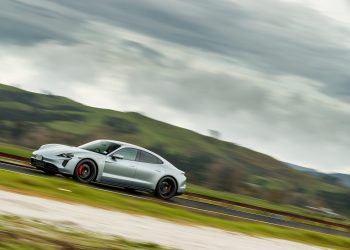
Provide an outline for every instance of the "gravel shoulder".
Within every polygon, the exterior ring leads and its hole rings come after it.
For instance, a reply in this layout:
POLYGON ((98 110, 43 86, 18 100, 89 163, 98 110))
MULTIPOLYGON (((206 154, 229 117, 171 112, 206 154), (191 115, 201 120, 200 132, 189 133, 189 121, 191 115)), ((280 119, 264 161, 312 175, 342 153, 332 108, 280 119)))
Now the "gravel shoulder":
POLYGON ((81 205, 71 204, 40 198, 4 191, 0 191, 0 213, 41 220, 56 225, 72 225, 98 233, 117 236, 136 241, 154 243, 159 245, 181 249, 189 249, 193 250, 206 249, 215 250, 213 249, 247 250, 259 248, 259 250, 319 250, 324 248, 311 246, 284 240, 264 238, 259 238, 207 227, 178 224, 146 216, 133 215, 121 212, 112 211, 81 205))

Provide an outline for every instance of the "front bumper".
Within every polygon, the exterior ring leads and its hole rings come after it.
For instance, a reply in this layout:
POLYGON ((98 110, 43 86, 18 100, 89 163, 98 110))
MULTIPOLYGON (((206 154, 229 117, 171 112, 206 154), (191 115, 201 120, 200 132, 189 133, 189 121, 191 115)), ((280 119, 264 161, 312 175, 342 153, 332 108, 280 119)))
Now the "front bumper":
POLYGON ((59 173, 59 168, 55 165, 51 163, 47 162, 46 162, 43 160, 39 160, 32 158, 31 159, 31 165, 37 168, 37 169, 51 171, 49 172, 59 173))
POLYGON ((54 159, 46 157, 43 157, 43 158, 39 160, 34 157, 31 157, 30 161, 32 166, 40 170, 45 170, 53 173, 57 173, 69 175, 73 174, 72 168, 68 167, 68 163, 70 163, 71 159, 66 159, 58 158, 54 159))

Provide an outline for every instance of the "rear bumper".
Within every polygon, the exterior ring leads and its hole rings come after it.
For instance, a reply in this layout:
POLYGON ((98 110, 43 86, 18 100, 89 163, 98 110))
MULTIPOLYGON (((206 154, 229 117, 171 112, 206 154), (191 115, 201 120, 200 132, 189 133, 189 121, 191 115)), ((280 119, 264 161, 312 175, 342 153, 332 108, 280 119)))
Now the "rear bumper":
POLYGON ((186 186, 184 187, 182 187, 178 188, 176 195, 180 195, 184 194, 186 190, 186 186))
POLYGON ((178 181, 177 179, 179 186, 177 190, 177 195, 180 195, 185 193, 186 189, 186 177, 184 176, 183 175, 181 180, 178 179, 178 181))

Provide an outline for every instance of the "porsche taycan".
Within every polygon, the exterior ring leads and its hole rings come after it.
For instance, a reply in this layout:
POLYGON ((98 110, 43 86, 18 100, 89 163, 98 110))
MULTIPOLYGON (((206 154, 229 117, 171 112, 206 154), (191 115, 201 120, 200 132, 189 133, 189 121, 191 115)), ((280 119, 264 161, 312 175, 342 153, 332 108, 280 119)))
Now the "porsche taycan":
POLYGON ((83 183, 88 183, 92 182, 156 193, 154 194, 163 199, 169 199, 177 195, 184 194, 186 187, 186 180, 185 173, 177 168, 165 159, 151 151, 135 145, 123 142, 110 140, 98 140, 76 147, 69 146, 58 144, 47 144, 42 146, 37 150, 33 152, 31 159, 31 164, 38 169, 43 171, 48 174, 61 174, 65 176, 71 176, 76 180, 83 183))

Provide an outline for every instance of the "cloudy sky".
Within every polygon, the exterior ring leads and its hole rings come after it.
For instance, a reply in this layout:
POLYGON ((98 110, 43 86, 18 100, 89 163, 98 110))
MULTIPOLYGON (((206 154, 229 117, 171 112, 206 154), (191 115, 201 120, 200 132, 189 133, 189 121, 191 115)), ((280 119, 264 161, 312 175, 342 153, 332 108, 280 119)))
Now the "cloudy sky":
POLYGON ((350 0, 199 0, 100 0, 0 0, 0 82, 39 92, 44 90, 68 97, 89 105, 125 111, 141 112, 151 117, 206 134, 209 128, 222 132, 222 138, 269 154, 282 160, 316 168, 321 171, 350 173, 350 0))

